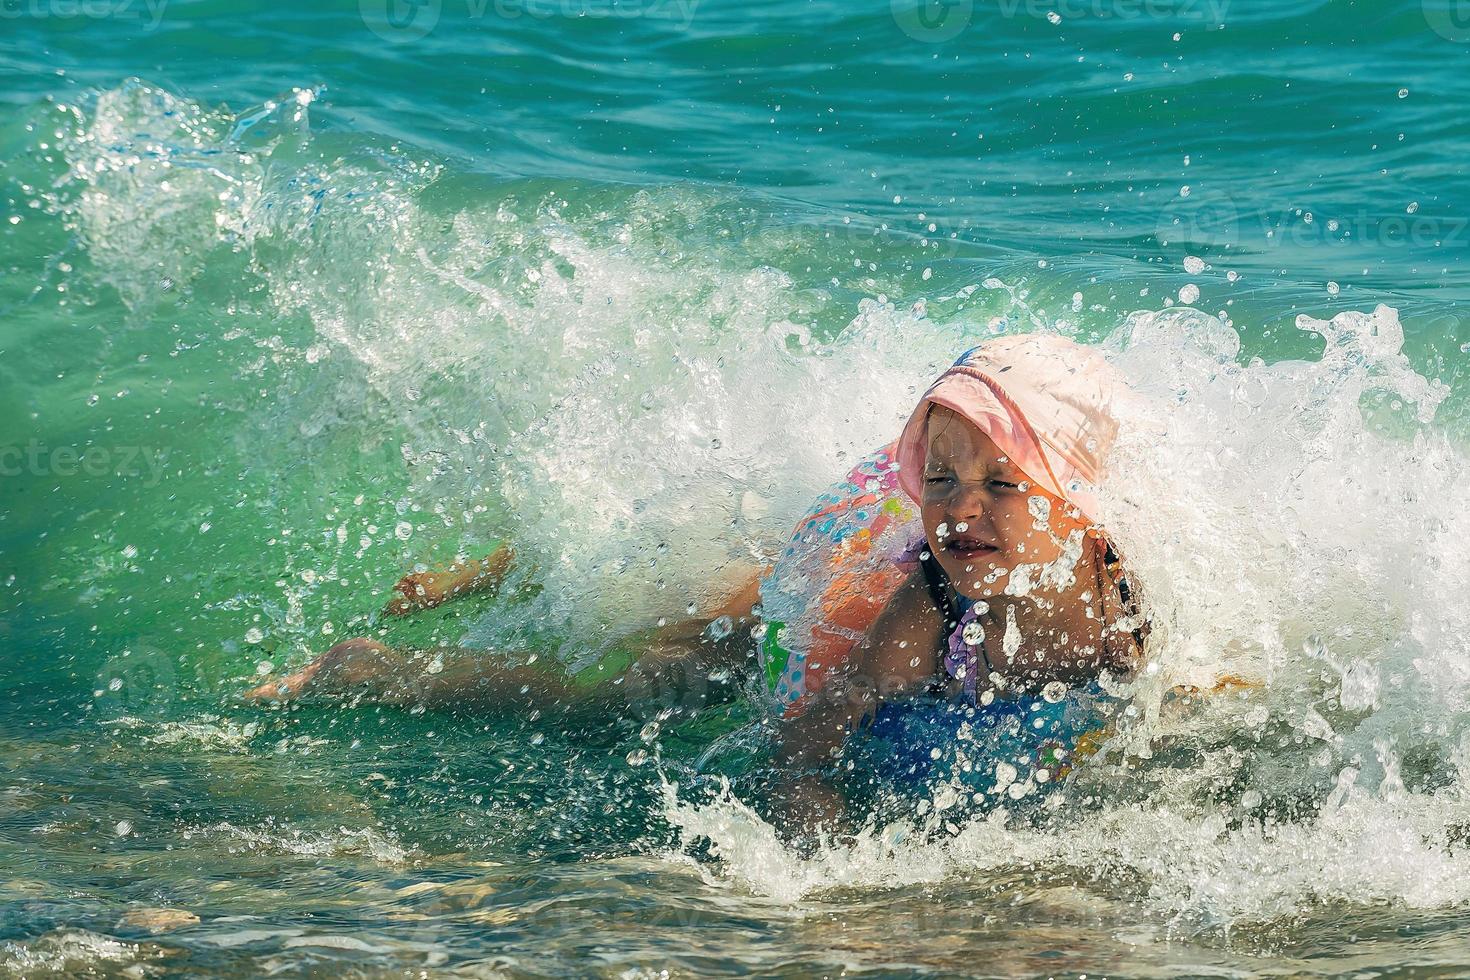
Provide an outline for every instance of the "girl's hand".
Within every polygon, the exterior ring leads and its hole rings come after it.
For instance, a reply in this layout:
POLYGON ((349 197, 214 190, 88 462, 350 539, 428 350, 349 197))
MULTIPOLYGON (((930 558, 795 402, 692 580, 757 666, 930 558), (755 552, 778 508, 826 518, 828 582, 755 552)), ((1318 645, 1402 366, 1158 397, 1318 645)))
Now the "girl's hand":
POLYGON ((304 695, 338 694, 391 678, 400 659, 385 645, 365 637, 339 643, 313 661, 300 671, 282 678, 270 680, 246 692, 243 697, 254 700, 291 700, 304 695))

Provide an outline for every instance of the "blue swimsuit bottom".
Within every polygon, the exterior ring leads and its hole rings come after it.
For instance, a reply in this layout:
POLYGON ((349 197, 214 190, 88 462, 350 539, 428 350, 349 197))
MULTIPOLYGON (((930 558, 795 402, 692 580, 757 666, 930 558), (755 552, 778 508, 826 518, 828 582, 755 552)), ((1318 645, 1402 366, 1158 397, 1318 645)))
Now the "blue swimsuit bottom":
POLYGON ((980 799, 993 796, 996 802, 1048 796, 1071 770, 1077 756, 1092 753, 1120 704, 1094 683, 1070 689, 1056 702, 1033 693, 980 706, 926 698, 884 703, 871 725, 848 742, 847 758, 854 763, 854 773, 869 772, 879 784, 899 793, 946 782, 965 788, 980 799))

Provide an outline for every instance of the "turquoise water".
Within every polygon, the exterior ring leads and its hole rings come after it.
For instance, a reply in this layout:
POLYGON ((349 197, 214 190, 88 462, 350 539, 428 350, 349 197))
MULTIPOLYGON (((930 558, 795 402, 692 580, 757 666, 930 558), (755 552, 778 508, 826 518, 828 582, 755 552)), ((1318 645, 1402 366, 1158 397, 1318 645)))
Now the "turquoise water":
POLYGON ((0 961, 10 973, 473 975, 910 972, 1088 976, 1460 974, 1470 969, 1466 930, 1470 656, 1463 605, 1470 274, 1470 26, 1453 3, 1158 1, 736 4, 727 0, 364 0, 358 4, 0 0, 0 640, 3 644, 0 961), (1137 482, 1116 490, 1118 524, 1168 626, 1126 751, 1078 777, 1067 819, 1039 825, 976 817, 945 827, 933 806, 849 846, 796 855, 711 775, 751 712, 734 703, 649 734, 644 716, 576 722, 320 704, 273 710, 241 703, 240 689, 349 635, 529 651, 580 663, 616 636, 699 605, 772 552, 815 493, 894 432, 919 387, 958 351, 996 330, 1041 328, 1105 344, 1165 421, 1129 451, 1137 482), (400 573, 505 541, 534 559, 540 593, 515 604, 476 600, 389 625, 375 615, 400 573), (1228 672, 1264 687, 1166 711, 1159 691, 1228 672))

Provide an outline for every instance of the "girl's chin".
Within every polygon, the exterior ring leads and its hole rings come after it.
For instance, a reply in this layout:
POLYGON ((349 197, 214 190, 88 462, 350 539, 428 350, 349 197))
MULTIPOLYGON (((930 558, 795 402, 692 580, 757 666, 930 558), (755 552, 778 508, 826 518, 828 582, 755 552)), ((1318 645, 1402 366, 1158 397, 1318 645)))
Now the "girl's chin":
POLYGON ((961 595, 970 599, 989 599, 1003 592, 1007 576, 1000 576, 990 583, 986 581, 995 571, 993 561, 960 561, 946 555, 941 564, 955 590, 961 595))
POLYGON ((978 588, 974 587, 962 588, 956 587, 956 593, 971 601, 991 601, 1003 595, 1003 581, 990 585, 983 585, 978 588))

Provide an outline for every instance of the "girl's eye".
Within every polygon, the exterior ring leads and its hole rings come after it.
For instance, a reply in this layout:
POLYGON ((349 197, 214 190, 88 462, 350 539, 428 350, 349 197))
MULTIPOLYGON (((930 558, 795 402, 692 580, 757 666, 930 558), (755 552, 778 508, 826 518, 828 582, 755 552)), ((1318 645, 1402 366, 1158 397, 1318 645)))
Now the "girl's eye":
POLYGON ((1009 489, 1014 489, 1018 487, 1018 484, 998 479, 994 479, 990 481, 992 486, 1009 489))
POLYGON ((931 485, 949 482, 951 477, 944 475, 934 475, 926 478, 925 483, 931 485))

